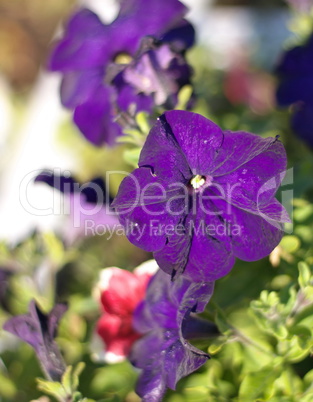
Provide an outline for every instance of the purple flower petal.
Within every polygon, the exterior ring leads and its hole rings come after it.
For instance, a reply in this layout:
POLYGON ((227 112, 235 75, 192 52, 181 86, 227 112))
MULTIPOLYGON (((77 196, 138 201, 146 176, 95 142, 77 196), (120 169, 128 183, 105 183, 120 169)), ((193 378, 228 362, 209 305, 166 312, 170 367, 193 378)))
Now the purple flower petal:
POLYGON ((285 107, 294 104, 291 125, 296 134, 311 146, 313 145, 312 127, 313 125, 312 119, 313 91, 313 75, 311 66, 313 62, 313 35, 311 35, 305 45, 295 47, 285 52, 276 70, 280 80, 276 94, 277 103, 281 106, 285 107))
POLYGON ((115 91, 111 88, 107 86, 99 87, 93 98, 89 99, 84 103, 77 106, 74 113, 74 121, 87 140, 97 146, 99 146, 105 143, 111 146, 115 144, 116 138, 122 134, 120 126, 114 122, 114 116, 112 115, 111 100, 115 95, 115 91))
POLYGON ((63 105, 68 108, 74 108, 79 105, 93 98, 94 95, 99 87, 102 86, 103 72, 99 70, 95 69, 80 71, 75 71, 69 72, 64 74, 61 85, 61 100, 63 105))
MULTIPOLYGON (((278 140, 271 138, 259 140, 250 134, 250 138, 251 144, 247 147, 238 145, 236 147, 227 148, 233 143, 227 141, 227 133, 225 133, 225 140, 220 152, 221 158, 225 155, 224 163, 219 169, 219 174, 216 178, 216 171, 212 173, 214 183, 213 188, 216 186, 216 190, 221 193, 223 197, 229 203, 251 212, 257 212, 258 208, 270 202, 273 198, 284 177, 286 169, 286 153, 283 144, 278 140), (221 175, 222 171, 226 168, 230 169, 231 165, 228 161, 234 158, 235 152, 232 152, 234 148, 240 154, 250 155, 250 158, 246 157, 247 161, 241 165, 244 159, 239 156, 237 165, 231 172, 221 175), (256 154, 256 152, 253 140, 263 146, 257 150, 261 153, 256 154), (227 158, 227 149, 231 149, 231 155, 227 158)), ((241 134, 244 139, 247 133, 236 133, 235 137, 241 134)), ((233 132, 228 135, 232 137, 233 132)))
MULTIPOLYGON (((281 147, 280 143, 273 137, 265 138, 246 132, 239 131, 237 132, 225 131, 222 144, 218 151, 214 161, 214 165, 210 173, 215 177, 226 175, 231 173, 264 152, 274 144, 276 144, 274 149, 281 147)), ((280 158, 284 155, 278 155, 280 158)), ((279 152, 283 154, 283 150, 279 152)))
POLYGON ((183 325, 192 311, 201 313, 210 299, 213 292, 214 283, 194 283, 182 277, 173 283, 169 276, 159 271, 151 281, 148 287, 145 300, 136 310, 134 316, 134 326, 136 330, 146 335, 135 343, 131 352, 130 359, 135 366, 142 369, 137 386, 137 391, 144 401, 161 401, 167 387, 174 389, 178 380, 196 370, 208 360, 208 355, 189 344, 184 337, 183 330, 183 325))
POLYGON ((297 105, 296 110, 292 118, 291 124, 293 129, 299 136, 301 138, 305 141, 312 147, 313 147, 313 103, 303 104, 297 105))
POLYGON ((171 43, 172 48, 174 46, 175 50, 179 51, 183 51, 193 46, 195 41, 195 31, 193 26, 187 20, 182 20, 180 23, 162 36, 161 41, 164 43, 171 43))
POLYGON ((117 18, 111 25, 111 35, 113 35, 114 41, 113 46, 121 52, 127 52, 133 56, 138 49, 141 38, 148 35, 159 37, 180 22, 187 11, 187 7, 177 0, 133 0, 129 1, 124 0, 121 4, 121 10, 117 18))
POLYGON ((184 58, 181 54, 173 51, 169 45, 156 43, 151 37, 146 37, 142 42, 141 47, 142 49, 133 61, 125 69, 123 73, 124 79, 140 93, 147 95, 153 95, 154 100, 156 105, 164 105, 171 110, 177 103, 177 95, 180 89, 183 85, 190 84, 190 79, 192 70, 184 58))
POLYGON ((173 111, 171 112, 165 112, 163 117, 168 124, 167 131, 167 136, 172 136, 185 156, 187 162, 193 174, 204 175, 209 174, 213 171, 215 164, 215 160, 217 152, 221 148, 224 138, 222 130, 215 124, 213 122, 198 114, 185 111, 173 111))
POLYGON ((223 276, 227 275, 233 266, 235 261, 233 253, 232 246, 226 225, 222 222, 220 217, 215 213, 216 207, 211 203, 211 208, 210 215, 206 215, 205 210, 209 210, 209 208, 201 208, 198 204, 197 209, 197 215, 189 214, 185 222, 184 227, 185 231, 180 230, 176 236, 174 235, 168 238, 168 242, 164 248, 154 253, 154 256, 159 265, 164 271, 173 276, 179 275, 183 273, 185 277, 198 282, 215 280, 223 276))
POLYGON ((184 154, 175 138, 172 134, 169 126, 165 119, 161 116, 151 130, 146 140, 145 146, 143 148, 140 155, 139 164, 138 162, 139 167, 147 166, 151 166, 154 174, 158 177, 164 178, 168 183, 175 182, 179 182, 190 177, 191 171, 184 154))
POLYGON ((283 77, 291 76, 311 75, 311 66, 313 62, 313 35, 308 40, 308 42, 303 46, 297 46, 287 51, 283 54, 279 63, 276 68, 276 72, 283 77))
POLYGON ((280 106, 285 107, 290 105, 296 102, 301 101, 311 103, 313 103, 313 74, 309 75, 300 75, 302 73, 298 72, 299 75, 290 76, 286 77, 282 79, 279 86, 277 90, 276 97, 277 101, 280 106))
POLYGON ((73 194, 78 193, 84 197, 85 202, 93 204, 101 203, 102 204, 107 204, 111 203, 112 199, 110 195, 107 191, 106 183, 104 181, 102 177, 95 178, 88 182, 81 184, 79 182, 75 177, 71 176, 59 175, 50 170, 44 170, 35 178, 35 182, 41 182, 45 183, 51 187, 56 189, 66 194, 73 194))
POLYGON ((260 215, 252 214, 228 204, 222 200, 214 200, 215 203, 221 211, 221 215, 226 222, 231 222, 229 239, 232 245, 233 254, 237 257, 245 261, 255 261, 265 257, 270 254, 273 249, 273 244, 279 244, 280 241, 283 235, 283 226, 278 219, 276 220, 271 219, 268 215, 270 209, 272 213, 280 211, 282 206, 275 200, 271 208, 268 208, 264 211, 259 211, 260 215))
POLYGON ((29 306, 29 313, 24 315, 17 316, 10 319, 3 325, 3 329, 17 336, 22 340, 30 344, 34 349, 44 372, 49 379, 56 381, 60 381, 65 369, 65 364, 59 350, 57 345, 54 340, 56 333, 59 321, 68 308, 66 304, 57 304, 48 315, 41 312, 33 299, 29 306))
POLYGON ((149 167, 142 167, 137 169, 129 176, 125 178, 121 184, 118 195, 115 199, 112 205, 118 211, 121 224, 126 228, 127 234, 132 243, 148 251, 157 251, 165 246, 167 239, 166 230, 168 225, 175 226, 181 218, 180 212, 184 207, 184 201, 180 196, 179 190, 173 189, 164 181, 155 176, 149 167), (170 213, 167 212, 166 204, 171 197, 179 197, 172 201, 170 213))
POLYGON ((131 114, 134 114, 139 111, 145 111, 151 113, 153 109, 154 105, 153 98, 149 96, 139 93, 137 93, 135 89, 131 86, 125 83, 123 83, 118 89, 118 93, 117 104, 119 108, 123 111, 127 112, 131 110, 131 114))
POLYGON ((81 9, 71 17, 67 25, 64 39, 60 40, 51 55, 49 63, 49 69, 53 71, 72 71, 92 68, 101 66, 109 60, 110 54, 105 50, 109 45, 109 37, 107 27, 101 21, 97 15, 88 9, 81 9))

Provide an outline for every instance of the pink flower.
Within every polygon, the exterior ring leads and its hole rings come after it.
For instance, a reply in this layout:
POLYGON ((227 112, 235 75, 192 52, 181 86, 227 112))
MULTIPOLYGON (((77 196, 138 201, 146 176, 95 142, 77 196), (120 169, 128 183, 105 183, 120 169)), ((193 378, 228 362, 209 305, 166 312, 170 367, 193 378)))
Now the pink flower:
POLYGON ((103 359, 109 363, 113 363, 124 360, 127 357, 134 342, 142 336, 135 331, 133 327, 133 313, 139 303, 144 299, 147 286, 150 279, 158 268, 157 264, 153 259, 142 264, 131 272, 115 267, 103 269, 100 274, 100 280, 96 288, 97 297, 100 302, 103 313, 97 323, 96 331, 104 344, 105 348, 103 359))

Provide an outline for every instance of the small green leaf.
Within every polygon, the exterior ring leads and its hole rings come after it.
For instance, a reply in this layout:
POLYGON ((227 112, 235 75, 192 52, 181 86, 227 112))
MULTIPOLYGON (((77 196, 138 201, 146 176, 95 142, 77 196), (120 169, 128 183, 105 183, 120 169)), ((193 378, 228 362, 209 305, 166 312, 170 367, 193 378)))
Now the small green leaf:
POLYGON ((9 400, 13 400, 15 395, 17 392, 16 386, 12 380, 0 372, 0 402, 2 397, 9 400))
POLYGON ((300 247, 301 244, 299 238, 293 235, 287 235, 283 237, 280 243, 280 245, 283 249, 289 253, 293 253, 297 251, 300 247))
POLYGON ((244 377, 239 390, 239 394, 240 400, 250 402, 258 398, 266 396, 271 393, 271 389, 275 380, 279 374, 277 369, 275 370, 271 365, 259 371, 249 373, 246 375, 244 377))
POLYGON ((73 370, 72 379, 72 387, 73 391, 76 391, 79 385, 79 377, 82 372, 83 371, 85 367, 85 363, 83 362, 79 362, 73 370))
POLYGON ((225 337, 220 337, 218 338, 212 342, 208 349, 208 353, 214 355, 219 352, 226 343, 227 342, 227 338, 225 337))
POLYGON ((63 263, 65 250, 63 244, 60 239, 58 239, 54 233, 50 232, 51 233, 46 233, 42 234, 42 237, 44 245, 46 249, 46 251, 52 261, 56 267, 58 267, 63 263))
POLYGON ((311 272, 309 267, 306 263, 302 262, 301 261, 298 265, 299 273, 299 277, 298 279, 300 287, 303 288, 309 285, 311 276, 311 272))
POLYGON ((61 383, 68 394, 70 395, 73 393, 72 384, 72 366, 68 366, 62 377, 61 383))
POLYGON ((218 328, 221 333, 226 333, 233 329, 231 325, 227 320, 225 316, 219 311, 217 311, 215 322, 218 328))
POLYGON ((37 378, 38 389, 43 392, 47 394, 55 397, 58 401, 63 402, 67 399, 69 395, 68 394, 62 384, 58 382, 54 382, 41 379, 42 378, 37 378))
POLYGON ((123 154, 124 160, 132 166, 134 167, 138 167, 138 163, 139 157, 141 150, 141 148, 132 148, 134 149, 129 149, 125 150, 123 154))
POLYGON ((180 110, 185 110, 192 94, 193 89, 191 85, 186 85, 182 87, 178 94, 178 103, 175 109, 180 110))
POLYGON ((311 204, 309 204, 305 206, 300 208, 296 208, 294 211, 294 219, 299 222, 303 222, 305 221, 313 215, 313 205, 311 204))
POLYGON ((142 133, 146 134, 146 136, 149 132, 150 131, 149 116, 147 113, 142 111, 142 112, 137 113, 136 117, 136 121, 142 133))

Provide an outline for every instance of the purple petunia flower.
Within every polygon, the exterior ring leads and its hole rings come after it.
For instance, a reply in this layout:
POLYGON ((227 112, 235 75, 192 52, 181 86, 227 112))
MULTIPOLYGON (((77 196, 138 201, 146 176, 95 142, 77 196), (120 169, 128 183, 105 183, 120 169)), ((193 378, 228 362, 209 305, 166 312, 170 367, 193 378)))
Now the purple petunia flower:
POLYGON ((146 37, 143 42, 141 50, 131 63, 125 68, 122 75, 125 82, 135 89, 137 93, 141 93, 148 96, 154 93, 154 103, 157 105, 163 105, 169 109, 174 108, 177 103, 177 96, 179 89, 185 85, 190 83, 190 79, 192 72, 191 68, 186 62, 182 54, 172 50, 170 45, 157 41, 151 37, 146 37))
MULTIPOLYGON (((153 96, 155 89, 154 85, 142 92, 138 86, 132 87, 133 79, 124 80, 123 70, 135 56, 135 67, 142 65, 137 56, 140 51, 142 39, 146 36, 152 36, 159 40, 164 38, 164 43, 170 41, 177 52, 181 52, 193 43, 194 35, 193 27, 182 19, 187 10, 185 6, 177 0, 123 0, 117 18, 109 25, 103 24, 96 14, 87 9, 80 10, 68 22, 64 38, 59 42, 52 54, 49 67, 53 71, 59 71, 63 73, 63 78, 61 88, 61 99, 64 106, 74 111, 74 121, 86 138, 95 145, 101 145, 105 143, 113 145, 117 136, 123 134, 118 121, 123 125, 130 119, 125 119, 124 114, 132 116, 138 111, 151 111, 154 103, 153 96)), ((168 74, 161 72, 173 80, 172 71, 177 59, 183 56, 178 55, 173 57, 172 66, 167 66, 168 74)), ((179 74, 186 74, 186 69, 182 69, 179 74)), ((147 69, 148 75, 152 68, 148 65, 147 69)), ((155 69, 160 68, 158 59, 155 69)))
POLYGON ((132 243, 148 251, 152 251, 160 268, 173 276, 182 274, 194 281, 213 281, 227 274, 233 266, 236 257, 246 261, 258 260, 268 255, 280 242, 283 232, 283 222, 289 221, 286 211, 274 197, 286 170, 286 155, 282 143, 276 138, 262 138, 251 133, 223 131, 211 121, 198 114, 179 110, 167 112, 160 117, 148 136, 140 156, 138 168, 122 181, 117 195, 112 205, 119 215, 120 222, 126 229, 126 234, 132 243))
POLYGON ((60 381, 66 367, 58 347, 54 339, 55 338, 59 321, 68 308, 66 304, 62 303, 56 305, 48 315, 44 314, 39 308, 34 300, 32 300, 29 306, 29 313, 24 315, 17 316, 10 319, 3 325, 3 329, 19 337, 19 338, 33 347, 36 353, 39 362, 47 378, 56 381, 60 381))
POLYGON ((81 184, 73 177, 62 175, 54 174, 53 171, 44 170, 35 178, 35 182, 41 182, 45 183, 61 192, 66 196, 69 203, 70 220, 70 224, 63 228, 63 234, 68 243, 72 243, 79 238, 85 236, 98 233, 101 227, 107 230, 118 226, 118 220, 115 213, 109 206, 112 198, 108 192, 104 180, 100 177, 85 183, 81 184))
POLYGON ((276 97, 278 105, 284 107, 294 105, 293 110, 293 116, 291 121, 291 125, 296 134, 305 141, 312 147, 313 142, 313 72, 311 67, 313 62, 313 34, 305 45, 295 47, 284 53, 276 70, 277 73, 280 78, 280 82, 277 90, 276 97))
POLYGON ((207 337, 218 334, 215 325, 203 320, 195 332, 194 318, 190 318, 190 313, 202 312, 213 294, 214 283, 194 283, 183 277, 172 282, 170 276, 159 270, 151 281, 147 289, 146 298, 137 308, 134 313, 133 325, 136 331, 146 335, 134 343, 129 359, 135 367, 142 369, 138 382, 136 390, 143 401, 161 401, 167 387, 175 389, 177 382, 203 365, 208 360, 209 355, 191 345, 185 338, 203 336, 207 337))

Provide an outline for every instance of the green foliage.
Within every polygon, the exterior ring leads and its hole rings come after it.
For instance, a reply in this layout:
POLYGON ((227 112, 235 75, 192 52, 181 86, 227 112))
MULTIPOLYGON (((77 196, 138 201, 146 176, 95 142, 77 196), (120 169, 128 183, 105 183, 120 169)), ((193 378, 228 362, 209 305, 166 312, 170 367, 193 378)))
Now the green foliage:
POLYGON ((49 381, 41 379, 37 379, 38 389, 45 393, 54 397, 60 402, 78 402, 87 401, 82 396, 77 390, 79 383, 79 376, 84 368, 85 364, 81 362, 73 369, 72 365, 68 367, 63 375, 61 382, 57 382, 49 381))

